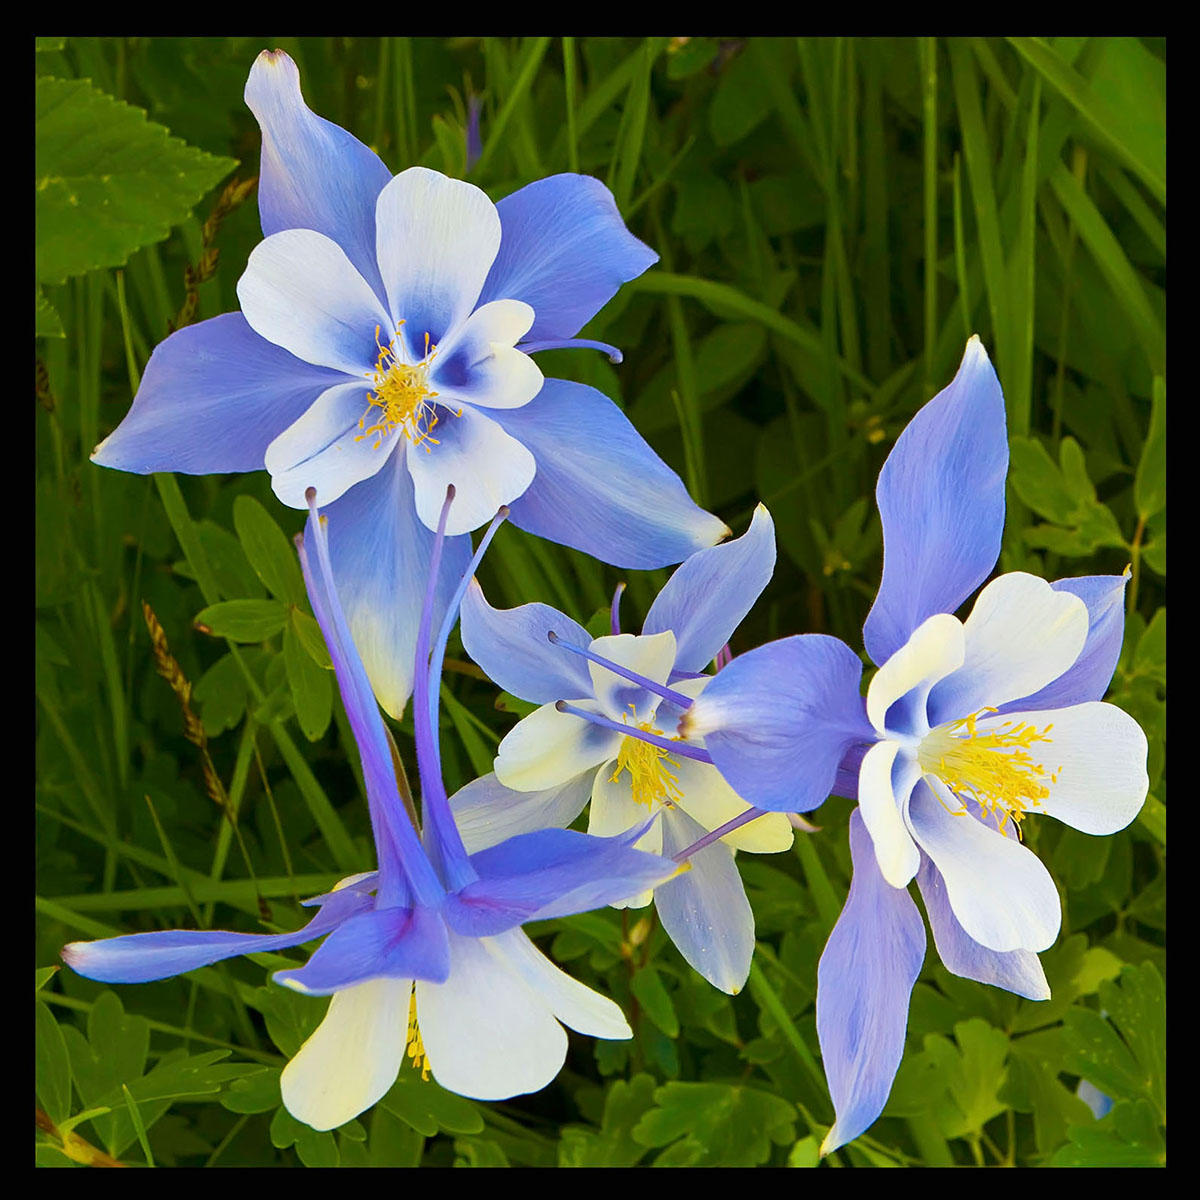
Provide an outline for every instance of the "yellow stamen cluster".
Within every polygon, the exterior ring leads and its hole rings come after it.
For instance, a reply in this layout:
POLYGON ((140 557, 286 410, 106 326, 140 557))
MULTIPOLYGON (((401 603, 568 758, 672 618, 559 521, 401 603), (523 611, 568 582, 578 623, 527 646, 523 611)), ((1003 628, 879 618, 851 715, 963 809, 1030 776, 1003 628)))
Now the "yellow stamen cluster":
POLYGON ((406 1054, 412 1061, 413 1068, 420 1070, 424 1081, 428 1081, 430 1077, 430 1072, 427 1055, 422 1040, 417 1019, 415 986, 411 995, 408 1019, 406 1047, 406 1054))
POLYGON ((359 422, 359 428, 364 431, 354 439, 360 441, 373 436, 377 437, 373 449, 379 449, 384 439, 398 427, 410 444, 422 446, 428 454, 439 441, 430 435, 438 422, 437 411, 430 401, 439 394, 428 386, 428 372, 438 348, 430 343, 429 334, 425 334, 425 356, 421 363, 413 365, 400 361, 395 351, 395 336, 385 346, 379 342, 380 327, 376 326, 375 338, 379 352, 375 369, 371 376, 374 390, 368 394, 368 407, 359 422))
POLYGON ((1001 832, 1010 817, 1020 837, 1020 824, 1029 809, 1037 807, 1049 794, 1048 783, 1058 782, 1058 772, 1051 773, 1030 754, 1030 747, 1039 742, 1050 743, 1051 723, 1040 730, 1032 724, 1005 722, 998 727, 983 732, 977 729, 978 718, 996 710, 986 708, 963 719, 945 724, 930 732, 921 744, 918 759, 924 771, 939 778, 951 791, 973 798, 990 817, 999 813, 1001 832))
MULTIPOLYGON (((666 749, 631 736, 624 736, 621 742, 614 772, 609 782, 617 782, 622 770, 628 770, 631 777, 631 788, 633 800, 653 811, 657 802, 671 806, 683 798, 683 793, 678 784, 678 778, 670 769, 679 765, 666 749)), ((665 733, 648 722, 637 722, 635 728, 662 737, 665 733)), ((636 709, 630 704, 631 709, 636 722, 636 709)), ((630 723, 628 718, 622 717, 626 724, 630 723)))

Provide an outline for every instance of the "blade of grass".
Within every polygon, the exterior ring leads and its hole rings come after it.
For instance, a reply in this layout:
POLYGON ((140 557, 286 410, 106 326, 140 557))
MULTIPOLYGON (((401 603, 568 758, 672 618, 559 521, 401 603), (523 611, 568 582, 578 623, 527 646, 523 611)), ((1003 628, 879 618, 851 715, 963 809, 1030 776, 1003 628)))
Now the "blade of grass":
POLYGON ((1121 127, 1105 101, 1098 96, 1084 77, 1065 61, 1040 37, 1008 37, 1008 41, 1027 62, 1061 95, 1072 105, 1087 122, 1093 134, 1137 175, 1160 203, 1166 204, 1166 179, 1158 165, 1145 152, 1143 147, 1131 145, 1121 139, 1116 133, 1121 127))
POLYGON ((515 77, 512 87, 491 124, 488 137, 480 155, 471 172, 475 177, 482 177, 492 157, 503 142, 507 127, 520 100, 532 85, 534 76, 550 44, 550 36, 527 39, 515 71, 515 77))

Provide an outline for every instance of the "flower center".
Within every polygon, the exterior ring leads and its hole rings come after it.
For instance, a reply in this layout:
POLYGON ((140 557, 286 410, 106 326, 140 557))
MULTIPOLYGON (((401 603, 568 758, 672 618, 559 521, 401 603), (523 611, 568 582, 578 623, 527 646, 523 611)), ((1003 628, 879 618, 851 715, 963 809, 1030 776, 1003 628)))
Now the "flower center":
POLYGON ((1008 722, 987 731, 978 731, 976 723, 981 716, 997 710, 985 708, 967 717, 939 726, 924 738, 918 751, 918 761, 925 772, 938 778, 953 792, 971 796, 990 817, 999 812, 1001 831, 1010 816, 1020 836, 1020 823, 1030 808, 1037 807, 1049 794, 1048 783, 1057 782, 1058 772, 1051 773, 1030 754, 1030 747, 1039 742, 1050 743, 1051 723, 1039 731, 1035 725, 1008 722))
POLYGON ((410 1000, 406 1044, 406 1054, 412 1061, 413 1068, 420 1070, 424 1081, 428 1081, 430 1076, 430 1070, 427 1056, 421 1036, 417 1019, 415 984, 410 1000))
POLYGON ((380 327, 376 327, 376 343, 379 350, 376 366, 372 375, 373 391, 368 394, 368 407, 358 423, 362 432, 355 441, 377 436, 373 449, 379 449, 385 439, 398 427, 410 443, 421 446, 428 452, 440 442, 430 435, 438 422, 438 410, 430 401, 439 394, 430 388, 427 377, 438 348, 430 342, 429 334, 425 333, 425 355, 420 363, 413 365, 402 361, 395 351, 395 341, 400 332, 401 320, 394 337, 384 346, 379 341, 380 327))
MULTIPOLYGON (((683 793, 671 768, 679 765, 666 748, 626 735, 621 741, 614 772, 609 781, 616 782, 623 770, 628 770, 631 777, 631 788, 634 801, 653 811, 657 802, 671 806, 683 798, 683 793)), ((662 737, 665 733, 648 722, 636 722, 635 728, 662 737)), ((636 720, 636 710, 630 705, 633 715, 636 720)), ((624 723, 629 724, 629 719, 623 716, 624 723)))

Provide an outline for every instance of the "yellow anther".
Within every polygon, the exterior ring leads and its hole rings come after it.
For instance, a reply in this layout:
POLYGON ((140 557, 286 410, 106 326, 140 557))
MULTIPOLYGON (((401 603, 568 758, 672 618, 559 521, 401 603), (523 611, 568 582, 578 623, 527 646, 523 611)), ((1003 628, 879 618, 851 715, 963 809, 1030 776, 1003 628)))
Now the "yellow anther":
MULTIPOLYGON (((678 778, 670 768, 679 765, 666 749, 632 736, 624 736, 621 742, 614 772, 609 780, 616 783, 623 769, 630 772, 632 796, 635 802, 644 805, 653 812, 657 802, 671 806, 683 798, 683 793, 678 784, 678 778)), ((661 737, 665 735, 650 722, 636 722, 636 710, 632 704, 628 706, 633 714, 635 728, 661 737)), ((629 718, 623 716, 624 723, 629 724, 629 718)))
MULTIPOLYGON (((986 731, 977 729, 978 718, 997 710, 985 708, 962 719, 937 727, 925 737, 918 752, 919 763, 925 772, 941 780, 952 792, 973 798, 989 817, 999 814, 1001 832, 1010 817, 1020 837, 1020 824, 1029 809, 1037 807, 1049 796, 1045 767, 1033 758, 1029 748, 1038 742, 1050 743, 1051 723, 1040 730, 1032 724, 1007 722, 986 731)), ((1050 783, 1058 782, 1058 771, 1050 775, 1050 783)))
POLYGON ((407 1057, 411 1059, 414 1069, 420 1069, 423 1081, 428 1081, 430 1077, 430 1072, 427 1055, 424 1047, 417 1020, 415 987, 411 995, 407 1029, 406 1050, 407 1057))
MULTIPOLYGON (((379 355, 372 375, 373 389, 368 395, 368 406, 358 424, 363 432, 354 439, 360 441, 370 437, 377 437, 373 449, 379 449, 385 438, 398 428, 411 444, 421 446, 427 453, 440 442, 431 434, 439 419, 437 408, 430 402, 439 394, 428 386, 429 368, 438 350, 425 332, 425 356, 419 364, 408 364, 398 358, 395 348, 395 336, 384 346, 380 341, 380 327, 376 326, 375 337, 379 355)), ((400 334, 401 320, 395 334, 400 334)), ((453 415, 461 416, 461 409, 453 415)))

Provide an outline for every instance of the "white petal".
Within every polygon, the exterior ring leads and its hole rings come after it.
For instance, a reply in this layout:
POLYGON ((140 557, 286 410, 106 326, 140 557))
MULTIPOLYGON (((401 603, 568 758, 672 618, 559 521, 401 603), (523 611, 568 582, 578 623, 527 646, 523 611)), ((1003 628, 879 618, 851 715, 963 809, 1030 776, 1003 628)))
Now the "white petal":
MULTIPOLYGON (((674 633, 668 630, 654 635, 640 636, 629 634, 609 635, 594 639, 588 648, 594 653, 660 684, 665 684, 674 665, 677 647, 674 633)), ((595 695, 609 719, 633 723, 652 722, 660 700, 657 695, 595 663, 589 661, 588 666, 593 683, 595 695), (636 717, 630 709, 631 704, 636 710, 636 717)))
POLYGON ((312 230, 294 229, 275 233, 256 246, 236 287, 243 314, 256 333, 307 362, 342 369, 357 378, 370 377, 377 356, 375 330, 385 344, 393 332, 389 317, 372 290, 334 240, 312 230))
POLYGON ((381 439, 379 435, 364 436, 359 424, 368 408, 367 385, 349 383, 328 389, 319 396, 308 411, 271 442, 266 451, 265 466, 271 475, 272 489, 282 502, 294 508, 307 509, 305 493, 309 486, 317 488, 317 504, 325 506, 338 499, 355 484, 376 474, 387 461, 394 448, 395 433, 381 439))
POLYGON ((521 301, 499 300, 486 304, 471 314, 453 339, 442 343, 433 362, 430 383, 446 404, 458 400, 486 408, 511 408, 523 406, 537 395, 544 382, 540 368, 526 353, 515 348, 515 343, 527 332, 533 321, 533 310, 521 301))
MULTIPOLYGON (((749 806, 726 782, 716 767, 710 764, 680 757, 676 768, 672 768, 677 777, 684 798, 677 805, 708 833, 744 812, 749 806)), ((772 811, 756 818, 723 837, 721 841, 732 848, 753 853, 774 853, 789 849, 793 842, 794 833, 786 814, 772 811)))
POLYGON ((439 408, 440 419, 427 440, 407 446, 407 462, 414 481, 417 513, 429 528, 436 529, 448 485, 453 483, 457 491, 447 519, 446 536, 467 533, 490 521, 500 507, 520 497, 536 474, 536 463, 530 451, 492 420, 466 405, 456 415, 447 408, 439 408))
MULTIPOLYGON (((755 938, 754 918, 731 848, 717 841, 703 848, 689 859, 690 869, 660 886, 655 893, 656 908, 665 931, 690 965, 715 986, 729 994, 737 994, 745 984, 753 954, 755 938)), ((698 840, 704 831, 681 810, 664 813, 664 854, 675 855, 698 840)))
POLYGON ((391 1087, 404 1060, 412 982, 388 978, 370 980, 335 993, 324 1019, 284 1069, 280 1080, 283 1103, 293 1116, 316 1130, 328 1130, 340 1126, 375 1104, 391 1087))
POLYGON ((1029 748, 1029 754, 1043 765, 1046 774, 1041 777, 1051 794, 1029 812, 1048 814, 1085 833, 1104 836, 1124 828, 1137 816, 1148 792, 1146 735, 1134 719, 1112 703, 1090 702, 1063 709, 1009 714, 984 718, 976 726, 979 733, 1001 729, 1006 723, 1035 725, 1041 730, 1050 724, 1049 741, 1036 743, 1029 748))
POLYGON ((1047 581, 1019 571, 999 576, 982 589, 963 628, 965 654, 962 666, 935 686, 930 696, 930 722, 934 725, 968 716, 986 706, 998 707, 1010 701, 1033 695, 1066 672, 1077 660, 1086 641, 1089 621, 1086 604, 1070 592, 1054 590, 1047 581))
POLYGON ((915 875, 920 865, 920 856, 901 815, 920 773, 920 766, 905 752, 896 771, 896 761, 902 747, 895 741, 884 740, 873 744, 861 762, 858 789, 859 809, 873 844, 880 871, 890 885, 897 888, 906 887, 915 875))
MULTIPOLYGON (((568 713, 559 712, 553 703, 548 703, 520 721, 500 743, 494 766, 496 777, 504 786, 520 791, 538 791, 560 786, 605 761, 616 757, 621 735, 568 713)), ((581 700, 572 703, 589 711, 599 711, 595 701, 581 700)))
POLYGON ((515 972, 545 1001, 556 1017, 570 1028, 587 1035, 608 1039, 627 1039, 632 1037, 632 1032, 619 1006, 611 1000, 576 980, 560 969, 537 948, 523 930, 517 928, 483 942, 489 950, 515 972))
POLYGON ((908 641, 881 666, 869 684, 866 703, 868 719, 880 734, 890 731, 919 736, 929 731, 925 716, 925 700, 934 684, 962 665, 964 652, 963 628, 961 623, 951 614, 939 613, 928 618, 913 632, 908 641), (903 698, 903 711, 889 715, 889 708, 903 698))
POLYGON ((943 876, 953 914, 971 938, 988 948, 999 952, 1022 949, 1038 952, 1049 947, 1058 935, 1062 910, 1053 880, 1038 858, 1017 839, 1011 820, 1006 825, 1007 835, 962 810, 962 804, 940 781, 926 775, 922 785, 914 788, 907 811, 910 832, 943 876))
POLYGON ((556 1076, 565 1059, 568 1038, 544 999, 516 973, 490 952, 481 939, 468 938, 449 932, 451 966, 448 981, 440 985, 421 980, 416 985, 418 1023, 431 1072, 442 1087, 465 1096, 485 1100, 498 1100, 542 1089, 556 1076))
POLYGON ((577 817, 590 798, 592 781, 590 771, 586 771, 563 784, 546 790, 529 792, 512 790, 501 784, 493 773, 476 779, 459 790, 450 800, 456 824, 469 855, 517 835, 547 828, 566 828, 577 817))
MULTIPOLYGON (((615 836, 643 823, 650 817, 651 813, 646 806, 633 800, 629 773, 624 769, 614 781, 615 762, 606 764, 595 774, 587 833, 594 836, 609 837, 615 836)), ((635 844, 635 848, 653 854, 661 854, 663 839, 661 820, 657 820, 635 844)), ((653 897, 653 889, 633 894, 628 899, 611 904, 615 908, 641 908, 649 904, 653 897)))
POLYGON ((395 322, 405 320, 404 332, 415 361, 423 357, 423 337, 427 332, 437 344, 454 332, 473 310, 500 244, 501 230, 498 212, 487 195, 476 186, 422 167, 412 167, 393 178, 381 191, 376 204, 377 253, 380 269, 395 322))

